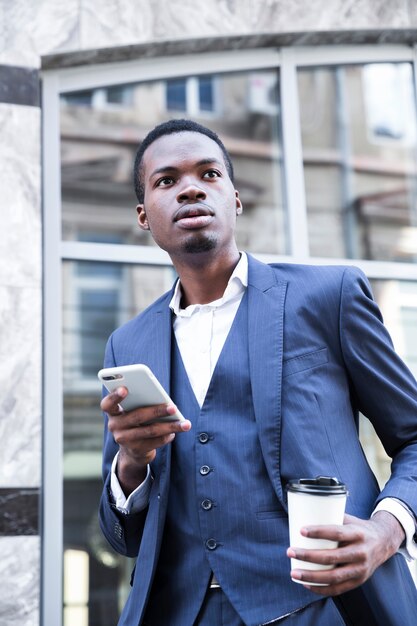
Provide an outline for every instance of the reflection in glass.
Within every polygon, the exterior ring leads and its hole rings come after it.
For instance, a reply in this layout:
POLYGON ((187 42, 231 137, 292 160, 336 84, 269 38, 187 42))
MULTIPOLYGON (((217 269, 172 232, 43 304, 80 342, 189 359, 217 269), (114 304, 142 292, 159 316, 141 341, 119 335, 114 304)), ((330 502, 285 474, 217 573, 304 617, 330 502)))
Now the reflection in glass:
POLYGON ((136 222, 135 207, 137 203, 133 190, 132 166, 137 146, 150 129, 159 123, 174 117, 182 117, 194 119, 218 133, 231 153, 235 169, 235 186, 239 190, 244 208, 243 215, 239 217, 237 235, 239 247, 253 252, 270 253, 286 253, 286 232, 281 175, 279 82, 275 69, 214 75, 197 76, 104 88, 68 94, 61 96, 62 197, 63 205, 62 231, 64 240, 107 241, 110 234, 119 238, 120 242, 154 245, 150 234, 139 229, 136 222))
POLYGON ((417 259, 416 145, 416 122, 414 84, 411 63, 383 63, 375 64, 301 69, 298 74, 303 151, 310 245, 310 251, 313 256, 413 262, 417 259))
POLYGON ((64 555, 64 620, 65 626, 88 626, 88 607, 89 573, 89 556, 87 552, 82 550, 65 550, 64 555))
POLYGON ((103 422, 99 406, 102 391, 96 373, 102 366, 105 346, 109 335, 116 327, 138 314, 172 285, 175 276, 172 267, 139 266, 81 261, 83 262, 63 262, 63 341, 64 363, 63 377, 64 387, 64 626, 114 626, 126 598, 133 563, 115 553, 107 543, 99 530, 97 512, 102 488, 101 465, 103 422))

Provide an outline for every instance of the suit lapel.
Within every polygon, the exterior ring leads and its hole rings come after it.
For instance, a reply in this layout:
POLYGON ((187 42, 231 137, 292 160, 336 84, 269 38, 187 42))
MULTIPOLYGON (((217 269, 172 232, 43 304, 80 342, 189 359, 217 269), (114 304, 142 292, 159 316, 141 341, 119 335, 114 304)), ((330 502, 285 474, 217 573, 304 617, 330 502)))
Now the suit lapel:
POLYGON ((171 311, 169 308, 169 303, 172 295, 171 292, 155 304, 151 313, 149 314, 145 331, 141 337, 141 357, 145 363, 149 366, 164 388, 169 394, 170 388, 171 339, 172 328, 171 311))
POLYGON ((270 267, 257 261, 248 255, 249 264, 248 285, 248 316, 249 362, 254 407, 262 453, 270 478, 279 499, 285 505, 280 476, 281 399, 282 376, 284 306, 287 284, 285 280, 278 280, 270 267))
MULTIPOLYGON (((172 327, 171 312, 169 304, 173 294, 173 289, 166 296, 160 299, 154 306, 152 311, 149 316, 148 325, 144 334, 141 338, 142 343, 141 348, 141 357, 144 363, 149 366, 168 394, 170 393, 172 327)), ((157 452, 157 455, 152 464, 155 474, 160 476, 160 489, 163 493, 168 487, 171 453, 171 445, 161 447, 157 452)))

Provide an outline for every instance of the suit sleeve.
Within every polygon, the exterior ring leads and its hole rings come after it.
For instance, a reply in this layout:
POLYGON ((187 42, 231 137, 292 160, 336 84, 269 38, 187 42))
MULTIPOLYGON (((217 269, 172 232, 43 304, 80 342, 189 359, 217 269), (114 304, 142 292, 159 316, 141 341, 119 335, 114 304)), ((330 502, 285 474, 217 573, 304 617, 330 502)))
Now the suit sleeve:
POLYGON ((383 323, 382 316, 373 298, 369 284, 363 273, 358 268, 347 268, 344 274, 340 306, 340 333, 342 353, 351 382, 354 399, 358 409, 371 421, 387 453, 392 458, 391 475, 375 503, 386 497, 398 498, 406 504, 417 518, 417 383, 411 372, 396 353, 389 335, 383 323))
MULTIPOLYGON (((119 448, 107 428, 108 416, 104 413, 104 438, 102 470, 104 485, 100 503, 99 514, 100 526, 104 535, 112 547, 119 553, 125 556, 136 557, 138 552, 148 509, 137 513, 125 514, 118 511, 113 500, 110 483, 111 479, 111 468, 113 460, 119 448)), ((116 366, 113 350, 113 336, 111 336, 106 347, 104 367, 116 366)))

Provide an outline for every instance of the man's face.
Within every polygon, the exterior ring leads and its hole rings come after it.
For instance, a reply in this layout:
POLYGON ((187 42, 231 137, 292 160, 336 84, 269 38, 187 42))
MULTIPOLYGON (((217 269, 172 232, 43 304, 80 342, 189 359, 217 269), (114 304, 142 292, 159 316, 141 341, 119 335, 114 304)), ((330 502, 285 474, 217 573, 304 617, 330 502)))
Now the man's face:
POLYGON ((199 133, 186 131, 163 136, 156 140, 146 149, 143 159, 144 204, 137 206, 139 226, 143 229, 150 230, 156 243, 174 258, 185 254, 206 252, 213 250, 220 252, 235 249, 234 233, 236 217, 242 210, 241 203, 227 172, 221 148, 211 138, 199 133))

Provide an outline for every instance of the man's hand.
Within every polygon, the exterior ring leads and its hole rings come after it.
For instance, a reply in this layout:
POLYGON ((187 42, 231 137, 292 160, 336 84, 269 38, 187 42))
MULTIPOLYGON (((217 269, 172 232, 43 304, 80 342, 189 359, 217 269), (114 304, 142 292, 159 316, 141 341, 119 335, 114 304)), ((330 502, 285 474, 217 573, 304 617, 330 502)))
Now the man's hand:
POLYGON ((333 570, 314 571, 297 569, 291 571, 291 577, 301 581, 306 581, 305 586, 312 591, 320 595, 333 596, 346 592, 364 583, 373 573, 377 567, 383 563, 395 553, 403 542, 405 535, 403 528, 394 516, 384 511, 379 511, 369 520, 363 520, 350 515, 345 515, 343 526, 312 526, 304 528, 301 532, 306 537, 326 539, 339 542, 338 548, 325 550, 312 550, 290 547, 287 551, 287 556, 305 561, 328 565, 336 565, 333 570), (328 586, 309 586, 308 582, 321 583, 328 586))
POLYGON ((128 391, 125 387, 121 387, 107 395, 101 402, 101 409, 108 414, 108 428, 120 448, 117 467, 117 476, 122 489, 126 497, 145 479, 147 466, 155 457, 157 449, 173 441, 176 433, 191 430, 191 424, 190 420, 159 422, 161 423, 146 424, 146 422, 175 414, 176 406, 165 404, 142 408, 127 412, 123 411, 118 404, 128 395, 128 391))

